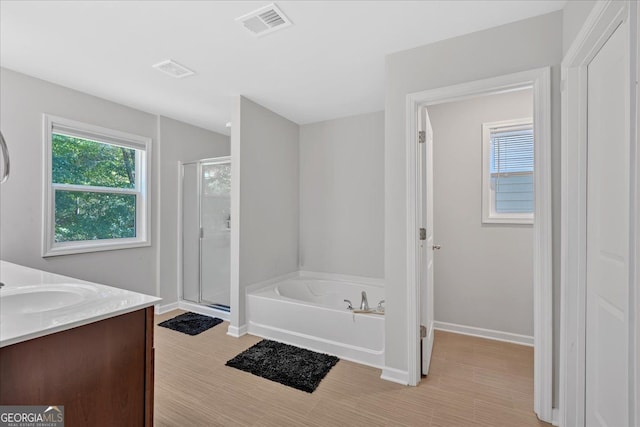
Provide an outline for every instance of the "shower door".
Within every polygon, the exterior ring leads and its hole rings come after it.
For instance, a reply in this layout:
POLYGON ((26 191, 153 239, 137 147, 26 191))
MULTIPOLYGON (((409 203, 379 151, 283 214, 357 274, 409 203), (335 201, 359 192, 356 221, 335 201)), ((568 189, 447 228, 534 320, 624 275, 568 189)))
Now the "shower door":
POLYGON ((201 189, 200 193, 201 201, 200 212, 201 224, 200 247, 201 273, 201 302, 224 309, 229 310, 230 292, 230 187, 231 165, 229 159, 225 159, 201 163, 201 189))
POLYGON ((210 159, 183 165, 183 299, 207 305, 219 309, 229 311, 230 300, 230 158, 222 158, 210 159))

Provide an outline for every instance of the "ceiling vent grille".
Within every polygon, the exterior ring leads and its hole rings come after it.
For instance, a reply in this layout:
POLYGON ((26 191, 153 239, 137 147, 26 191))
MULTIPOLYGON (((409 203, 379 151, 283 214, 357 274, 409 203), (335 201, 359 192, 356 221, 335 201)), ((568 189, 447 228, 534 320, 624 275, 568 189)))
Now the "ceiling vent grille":
POLYGON ((195 74, 193 71, 178 63, 174 61, 169 59, 156 64, 152 66, 154 68, 172 77, 177 78, 182 78, 190 76, 195 74))
POLYGON ((262 36, 287 27, 293 24, 275 4, 270 4, 238 18, 235 20, 242 23, 246 29, 256 36, 262 36))

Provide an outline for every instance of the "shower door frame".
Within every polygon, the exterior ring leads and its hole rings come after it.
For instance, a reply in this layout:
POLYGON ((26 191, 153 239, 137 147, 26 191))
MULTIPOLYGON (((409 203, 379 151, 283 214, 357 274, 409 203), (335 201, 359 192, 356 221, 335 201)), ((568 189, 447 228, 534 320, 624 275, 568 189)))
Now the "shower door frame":
POLYGON ((210 309, 223 313, 231 313, 231 307, 229 304, 229 311, 214 307, 217 303, 203 300, 202 295, 202 194, 202 165, 208 165, 223 164, 227 163, 231 164, 231 156, 219 156, 221 157, 206 158, 193 161, 179 162, 179 195, 178 230, 179 236, 178 240, 180 243, 178 250, 178 282, 179 286, 178 293, 180 300, 189 303, 197 304, 205 306, 210 309), (191 301, 184 298, 184 226, 183 222, 184 216, 184 166, 196 164, 196 170, 197 180, 196 187, 198 208, 198 226, 200 230, 198 245, 198 301, 191 301))

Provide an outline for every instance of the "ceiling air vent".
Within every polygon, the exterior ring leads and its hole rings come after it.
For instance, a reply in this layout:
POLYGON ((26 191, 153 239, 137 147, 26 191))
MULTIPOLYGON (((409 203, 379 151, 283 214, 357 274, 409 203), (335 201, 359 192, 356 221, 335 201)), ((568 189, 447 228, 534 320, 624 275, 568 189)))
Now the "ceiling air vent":
POLYGON ((190 76, 195 74, 193 71, 183 66, 172 60, 166 60, 151 66, 154 68, 175 78, 182 78, 190 76))
POLYGON ((242 23, 246 29, 256 36, 262 36, 267 34, 287 27, 292 25, 292 23, 275 4, 270 4, 238 18, 235 20, 242 23))

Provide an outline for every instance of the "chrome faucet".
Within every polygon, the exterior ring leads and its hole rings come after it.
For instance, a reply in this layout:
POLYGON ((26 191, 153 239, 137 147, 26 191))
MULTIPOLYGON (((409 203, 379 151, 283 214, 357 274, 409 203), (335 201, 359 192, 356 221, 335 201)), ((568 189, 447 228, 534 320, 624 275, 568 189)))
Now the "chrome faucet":
POLYGON ((361 298, 360 310, 365 311, 369 311, 369 309, 370 309, 368 304, 367 295, 365 291, 362 291, 361 296, 362 300, 361 298))

